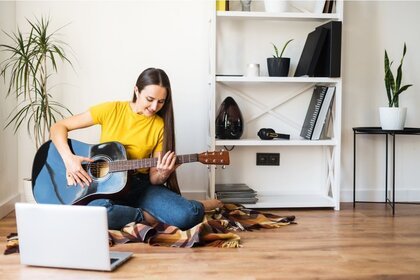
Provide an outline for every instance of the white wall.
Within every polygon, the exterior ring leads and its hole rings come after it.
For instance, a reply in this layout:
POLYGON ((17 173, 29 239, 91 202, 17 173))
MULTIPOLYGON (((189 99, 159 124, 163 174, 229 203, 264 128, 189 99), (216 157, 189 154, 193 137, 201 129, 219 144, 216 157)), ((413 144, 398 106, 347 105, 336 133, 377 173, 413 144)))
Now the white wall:
MULTIPOLYGON (((51 15, 53 26, 57 27, 70 23, 60 32, 63 38, 72 48, 75 57, 74 72, 68 67, 62 69, 58 82, 62 82, 56 89, 56 96, 75 113, 85 111, 90 105, 107 100, 123 100, 131 98, 132 89, 139 73, 148 66, 162 67, 169 74, 173 87, 176 119, 178 154, 198 152, 206 149, 207 145, 209 96, 208 81, 209 30, 208 21, 212 3, 208 0, 198 1, 189 0, 179 1, 150 1, 133 2, 83 1, 20 1, 16 3, 16 23, 22 26, 26 17, 32 18, 36 15, 51 15)), ((352 156, 352 126, 379 126, 377 107, 387 104, 383 84, 383 50, 387 49, 391 57, 398 61, 402 51, 403 41, 407 42, 408 50, 405 63, 404 81, 415 85, 402 95, 400 103, 408 107, 407 126, 420 126, 420 117, 416 107, 420 102, 419 54, 420 34, 417 29, 420 24, 420 20, 417 14, 420 9, 420 2, 384 1, 346 1, 343 30, 343 114, 341 187, 343 200, 351 199, 353 161, 352 156)), ((366 166, 358 168, 360 189, 370 190, 374 193, 383 189, 382 163, 384 159, 382 140, 378 137, 367 137, 365 143, 359 142, 361 151, 359 158, 366 166)), ((415 137, 403 139, 397 149, 399 154, 397 176, 405 178, 396 180, 404 190, 419 190, 416 176, 419 140, 415 137)), ((189 164, 178 168, 183 191, 204 191, 207 185, 207 169, 198 164, 189 164)), ((18 175, 12 181, 29 176, 34 150, 32 142, 24 131, 19 134, 18 175)), ((99 131, 95 128, 73 134, 73 137, 89 142, 98 141, 99 131)), ((13 25, 14 17, 8 16, 1 19, 7 23, 8 31, 13 25)), ((2 145, 0 149, 1 155, 11 150, 2 145)), ((7 4, 0 2, 2 14, 7 4)), ((0 190, 7 190, 2 180, 0 190)))
MULTIPOLYGON (((17 103, 12 99, 4 100, 3 98, 6 94, 6 89, 3 83, 1 81, 0 92, 1 99, 0 106, 0 177, 0 218, 10 212, 13 208, 13 203, 20 199, 19 191, 18 176, 17 178, 18 168, 17 146, 16 136, 13 135, 12 130, 5 130, 1 129, 6 125, 6 120, 8 115, 9 109, 14 107, 17 103)), ((14 30, 15 26, 15 2, 0 2, 0 30, 14 30)), ((0 43, 5 41, 5 35, 2 31, 0 34, 0 43)), ((4 61, 6 54, 0 51, 0 61, 4 61)))
MULTIPOLYGON (((346 1, 344 8, 343 43, 343 101, 342 144, 342 166, 341 179, 342 199, 348 200, 352 199, 353 165, 353 136, 352 127, 363 126, 379 126, 378 106, 387 106, 387 101, 383 78, 384 74, 383 67, 384 50, 387 49, 389 55, 394 61, 394 68, 398 65, 401 58, 404 42, 407 42, 407 52, 403 68, 404 72, 403 83, 415 84, 400 96, 400 106, 408 107, 407 121, 406 126, 415 127, 420 127, 420 113, 418 109, 420 105, 420 55, 418 51, 420 47, 420 33, 418 33, 420 5, 420 1, 346 1)), ((382 137, 360 135, 358 139, 357 181, 360 198, 371 198, 383 200, 384 183, 385 145, 382 137)), ((397 197, 404 199, 415 198, 420 201, 419 169, 420 165, 420 137, 416 136, 398 137, 398 143, 396 149, 396 171, 397 197)))
MULTIPOLYGON (((211 3, 207 1, 152 1, 122 2, 88 1, 51 2, 23 1, 17 3, 17 21, 20 27, 24 25, 26 16, 33 19, 33 15, 50 15, 55 28, 68 24, 61 32, 62 39, 70 45, 74 54, 74 71, 69 67, 64 68, 58 82, 62 83, 56 89, 55 94, 75 113, 86 111, 90 105, 109 100, 126 100, 131 99, 136 80, 141 71, 148 67, 158 67, 164 69, 170 77, 174 96, 177 143, 177 154, 183 154, 201 152, 207 149, 208 73, 208 44, 207 31, 211 3)), ((200 164, 182 165, 178 170, 183 191, 190 190, 204 190, 207 186, 207 168, 200 164)), ((32 143, 24 145, 29 142, 24 131, 20 139, 25 139, 19 146, 27 150, 19 155, 19 178, 30 176, 31 162, 34 152, 32 143)), ((85 142, 96 143, 99 139, 99 128, 91 128, 70 135, 85 142)))

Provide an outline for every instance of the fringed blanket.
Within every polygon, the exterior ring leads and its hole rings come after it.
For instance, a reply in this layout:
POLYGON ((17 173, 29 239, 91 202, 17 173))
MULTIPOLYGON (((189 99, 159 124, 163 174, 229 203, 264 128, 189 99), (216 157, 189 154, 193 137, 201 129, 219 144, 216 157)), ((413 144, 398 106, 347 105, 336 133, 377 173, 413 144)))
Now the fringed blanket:
MULTIPOLYGON (((203 246, 212 247, 235 248, 241 247, 240 238, 235 232, 240 231, 249 231, 254 229, 267 228, 276 228, 291 224, 295 224, 295 216, 289 216, 284 217, 268 213, 264 213, 254 210, 248 209, 236 204, 225 204, 223 208, 217 209, 206 214, 203 222, 188 230, 183 231, 176 227, 161 223, 153 227, 139 223, 135 224, 131 223, 127 225, 121 230, 109 230, 109 235, 110 245, 127 243, 128 242, 142 242, 157 246, 180 247, 192 247, 203 246)), ((7 238, 7 244, 4 254, 9 254, 19 252, 18 243, 18 238, 16 234, 10 234, 7 238)))

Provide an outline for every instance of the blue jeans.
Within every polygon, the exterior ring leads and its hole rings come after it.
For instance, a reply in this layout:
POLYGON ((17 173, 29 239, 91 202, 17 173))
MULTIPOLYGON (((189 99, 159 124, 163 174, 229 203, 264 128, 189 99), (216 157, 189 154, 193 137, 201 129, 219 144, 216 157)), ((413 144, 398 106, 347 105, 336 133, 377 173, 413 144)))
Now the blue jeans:
POLYGON ((204 213, 204 207, 202 203, 194 200, 189 200, 161 185, 152 185, 149 180, 147 175, 139 175, 135 176, 131 176, 129 187, 130 191, 122 200, 98 199, 90 202, 88 206, 102 206, 107 208, 108 218, 108 225, 109 229, 120 229, 130 222, 140 222, 144 221, 143 211, 147 212, 159 221, 168 224, 175 226, 183 230, 188 229, 203 221, 204 213))

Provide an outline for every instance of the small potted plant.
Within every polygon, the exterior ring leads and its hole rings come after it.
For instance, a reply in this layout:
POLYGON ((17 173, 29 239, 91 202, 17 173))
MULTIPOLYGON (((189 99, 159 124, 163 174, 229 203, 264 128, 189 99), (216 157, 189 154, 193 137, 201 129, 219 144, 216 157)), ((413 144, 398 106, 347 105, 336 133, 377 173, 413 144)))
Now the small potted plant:
POLYGON ((403 72, 402 69, 404 59, 407 49, 404 42, 403 54, 398 68, 396 78, 393 74, 391 68, 393 61, 390 61, 386 49, 384 56, 384 70, 385 74, 384 78, 386 91, 388 100, 388 107, 379 107, 380 115, 380 120, 382 129, 387 130, 400 130, 404 129, 404 127, 406 116, 407 108, 399 108, 399 95, 413 85, 409 84, 403 86, 401 85, 403 72))
POLYGON ((283 54, 285 50, 288 45, 294 39, 289 39, 284 45, 279 55, 279 52, 277 47, 273 42, 272 44, 274 48, 274 52, 273 57, 267 58, 267 64, 269 76, 286 77, 288 76, 290 65, 290 58, 284 57, 283 58, 283 54))

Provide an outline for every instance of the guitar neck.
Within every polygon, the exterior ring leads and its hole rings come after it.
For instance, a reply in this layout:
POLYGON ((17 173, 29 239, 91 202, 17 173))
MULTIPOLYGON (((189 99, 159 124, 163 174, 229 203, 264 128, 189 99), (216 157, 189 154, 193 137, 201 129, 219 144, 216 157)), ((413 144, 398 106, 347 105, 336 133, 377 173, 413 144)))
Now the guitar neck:
MULTIPOLYGON (((147 159, 131 160, 121 160, 113 161, 109 163, 109 171, 112 172, 117 172, 122 171, 133 170, 143 168, 148 168, 157 166, 158 158, 145 158, 147 159)), ((193 162, 197 162, 198 160, 198 154, 189 154, 187 155, 181 155, 176 157, 176 164, 180 164, 193 162)))

